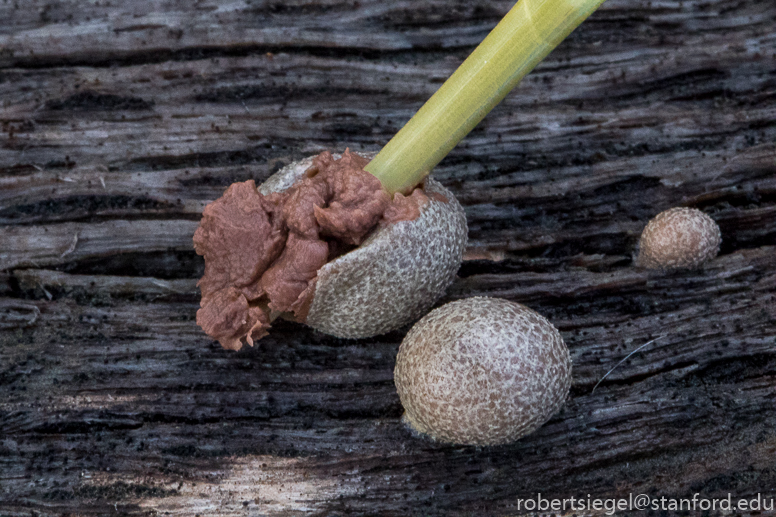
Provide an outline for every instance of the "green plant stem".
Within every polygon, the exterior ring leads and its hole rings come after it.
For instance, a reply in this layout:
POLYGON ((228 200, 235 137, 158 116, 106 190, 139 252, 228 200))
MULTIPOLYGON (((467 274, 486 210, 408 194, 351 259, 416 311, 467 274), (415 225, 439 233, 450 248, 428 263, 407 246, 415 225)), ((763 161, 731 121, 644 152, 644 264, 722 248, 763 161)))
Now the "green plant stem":
POLYGON ((407 192, 413 188, 505 97, 507 93, 571 32, 602 4, 604 0, 520 0, 455 72, 365 168, 379 179, 389 192, 407 192))

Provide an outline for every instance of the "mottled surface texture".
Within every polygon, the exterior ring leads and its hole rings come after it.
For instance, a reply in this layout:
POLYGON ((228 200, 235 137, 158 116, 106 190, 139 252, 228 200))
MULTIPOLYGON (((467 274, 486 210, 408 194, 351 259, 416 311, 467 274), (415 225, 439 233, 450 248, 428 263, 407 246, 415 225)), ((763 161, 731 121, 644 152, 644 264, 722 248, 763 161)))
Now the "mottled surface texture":
MULTIPOLYGON (((464 211, 451 192, 430 177, 426 179, 423 188, 429 195, 438 194, 445 197, 446 202, 431 198, 422 206, 420 216, 412 221, 403 221, 381 226, 357 248, 327 264, 318 271, 313 300, 305 323, 316 329, 338 337, 355 338, 369 337, 395 330, 425 314, 444 293, 454 279, 459 268, 466 245, 467 227, 464 211)), ((294 183, 288 179, 301 177, 309 162, 308 158, 288 166, 274 174, 259 189, 264 192, 281 192, 294 183)))
POLYGON ((660 213, 647 224, 640 237, 637 264, 642 267, 657 269, 673 269, 694 268, 715 257, 719 251, 721 236, 719 227, 714 220, 699 210, 685 207, 676 207, 660 213))
POLYGON ((508 443, 534 431, 557 411, 567 396, 571 382, 571 363, 568 350, 556 328, 542 316, 523 305, 496 298, 474 297, 449 303, 431 312, 414 325, 401 344, 396 361, 394 381, 405 412, 404 419, 413 429, 438 441, 468 445, 490 445, 508 443))
POLYGON ((441 303, 476 295, 501 297, 530 306, 559 328, 574 363, 570 396, 562 409, 537 431, 510 445, 485 448, 451 446, 418 439, 405 429, 393 378, 395 355, 406 330, 356 342, 327 337, 302 325, 280 322, 253 348, 230 353, 205 335, 194 322, 204 264, 191 245, 203 209, 232 183, 253 180, 258 185, 285 165, 323 150, 377 151, 512 6, 512 1, 394 0, 185 1, 181 0, 8 0, 0 9, 0 515, 255 516, 259 515, 518 516, 517 500, 529 496, 626 496, 631 492, 675 496, 771 493, 776 480, 776 7, 767 0, 608 0, 521 83, 433 173, 465 208, 469 227, 468 257, 441 303), (717 221, 723 236, 719 255, 696 271, 663 272, 634 268, 632 254, 649 219, 674 206, 698 207, 717 221), (592 392, 596 383, 628 354, 654 338, 660 338, 620 365, 592 392))
POLYGON ((410 323, 427 312, 451 284, 459 268, 466 245, 467 226, 464 211, 452 193, 432 178, 426 178, 424 189, 429 195, 440 194, 448 201, 443 201, 430 197, 416 220, 398 222, 380 228, 357 249, 327 264, 319 271, 315 294, 306 323, 329 334, 347 338, 371 336, 394 330, 410 323))

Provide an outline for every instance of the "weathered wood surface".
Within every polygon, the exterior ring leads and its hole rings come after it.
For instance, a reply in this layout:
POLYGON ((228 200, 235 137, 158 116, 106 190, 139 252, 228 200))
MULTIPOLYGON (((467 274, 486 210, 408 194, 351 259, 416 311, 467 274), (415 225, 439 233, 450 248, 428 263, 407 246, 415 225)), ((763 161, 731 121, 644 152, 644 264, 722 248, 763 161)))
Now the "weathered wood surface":
POLYGON ((534 495, 611 497, 634 492, 658 496, 774 494, 776 471, 776 4, 765 0, 609 1, 528 77, 434 172, 465 204, 470 226, 470 254, 446 300, 474 295, 501 296, 528 304, 558 325, 573 355, 574 381, 569 402, 546 426, 514 445, 486 449, 444 446, 413 438, 399 423, 401 409, 391 376, 402 331, 371 340, 341 341, 283 322, 254 349, 227 353, 194 325, 201 262, 190 243, 202 207, 234 180, 261 179, 295 158, 325 149, 379 150, 511 6, 511 2, 316 0, 285 2, 8 0, 0 7, 0 515, 248 515, 347 514, 518 515, 517 498, 534 495), (701 271, 668 274, 635 269, 631 256, 642 227, 655 213, 675 205, 699 207, 719 221, 724 239, 721 255, 701 271), (637 346, 658 339, 623 364, 592 393, 596 381, 637 346))

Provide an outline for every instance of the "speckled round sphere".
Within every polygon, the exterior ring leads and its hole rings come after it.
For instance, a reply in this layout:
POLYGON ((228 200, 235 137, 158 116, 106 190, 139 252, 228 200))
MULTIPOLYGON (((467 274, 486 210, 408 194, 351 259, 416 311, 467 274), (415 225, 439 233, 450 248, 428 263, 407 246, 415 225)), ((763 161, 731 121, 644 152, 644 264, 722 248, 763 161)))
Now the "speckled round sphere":
MULTIPOLYGON (((423 182, 426 194, 439 194, 422 207, 420 216, 416 220, 399 222, 378 228, 357 248, 324 265, 318 272, 313 300, 305 323, 322 332, 342 338, 365 338, 392 331, 410 323, 428 311, 452 283, 460 266, 467 241, 468 229, 464 210, 451 192, 430 177, 423 182)), ((285 167, 273 175, 258 188, 262 195, 285 190, 295 183, 311 165, 313 156, 285 167)))
POLYGON ((660 213, 647 224, 640 238, 637 265, 652 269, 677 269, 694 268, 717 255, 721 241, 720 229, 713 219, 699 210, 691 208, 678 207, 660 213))
POLYGON ((493 445, 511 442, 537 429, 560 409, 569 391, 571 380, 571 362, 568 350, 556 328, 545 318, 525 306, 502 299, 476 297, 449 303, 431 312, 414 325, 400 346, 394 374, 395 382, 405 412, 404 421, 415 430, 443 442, 467 445, 493 445))

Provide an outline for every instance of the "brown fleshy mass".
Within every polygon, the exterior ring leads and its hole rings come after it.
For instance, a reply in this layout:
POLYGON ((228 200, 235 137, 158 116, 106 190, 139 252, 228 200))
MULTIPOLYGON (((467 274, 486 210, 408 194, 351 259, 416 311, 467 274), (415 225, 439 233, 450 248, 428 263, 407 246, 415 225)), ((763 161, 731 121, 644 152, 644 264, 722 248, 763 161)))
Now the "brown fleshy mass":
POLYGON ((329 247, 326 242, 318 239, 307 239, 295 233, 290 233, 286 242, 286 246, 281 256, 265 273, 262 277, 259 284, 262 292, 268 295, 271 309, 282 312, 289 311, 306 289, 310 281, 316 276, 318 269, 328 261, 329 247))
POLYGON ((205 274, 198 284, 204 298, 222 289, 232 286, 239 288, 250 286, 282 252, 287 232, 278 215, 283 201, 283 195, 262 196, 257 192, 254 182, 250 181, 231 185, 221 198, 205 207, 202 220, 193 238, 195 251, 206 258, 205 274))
POLYGON ((244 336, 252 346, 254 339, 259 339, 267 334, 266 330, 269 326, 270 321, 267 313, 261 307, 251 307, 246 297, 232 286, 218 291, 207 298, 203 297, 202 307, 197 313, 197 323, 207 334, 217 338, 225 349, 238 350, 243 346, 241 340, 244 336))
POLYGON ((315 206, 314 210, 315 218, 320 226, 321 234, 352 245, 359 245, 368 233, 372 230, 382 217, 385 211, 391 204, 391 197, 377 178, 363 170, 370 160, 346 151, 340 160, 335 161, 330 152, 323 152, 315 158, 312 166, 308 171, 308 175, 317 174, 311 180, 321 179, 328 185, 331 196, 326 207, 315 206))
POLYGON ((429 198, 421 189, 415 189, 410 195, 405 197, 400 193, 396 193, 392 204, 388 206, 383 215, 383 223, 390 224, 402 221, 408 221, 417 219, 420 215, 421 208, 428 202, 429 198))
POLYGON ((239 350, 244 337, 249 344, 265 334, 270 322, 270 310, 278 313, 291 312, 297 321, 304 322, 312 302, 318 270, 330 260, 360 244, 379 225, 415 219, 420 215, 420 208, 429 200, 420 188, 407 197, 399 195, 393 201, 377 179, 362 168, 370 161, 346 150, 339 160, 327 151, 316 156, 302 178, 282 192, 260 194, 253 181, 233 184, 223 196, 206 207, 199 227, 194 236, 195 249, 206 261, 205 273, 199 284, 202 294, 201 306, 196 320, 207 334, 219 340, 224 348, 239 350))

